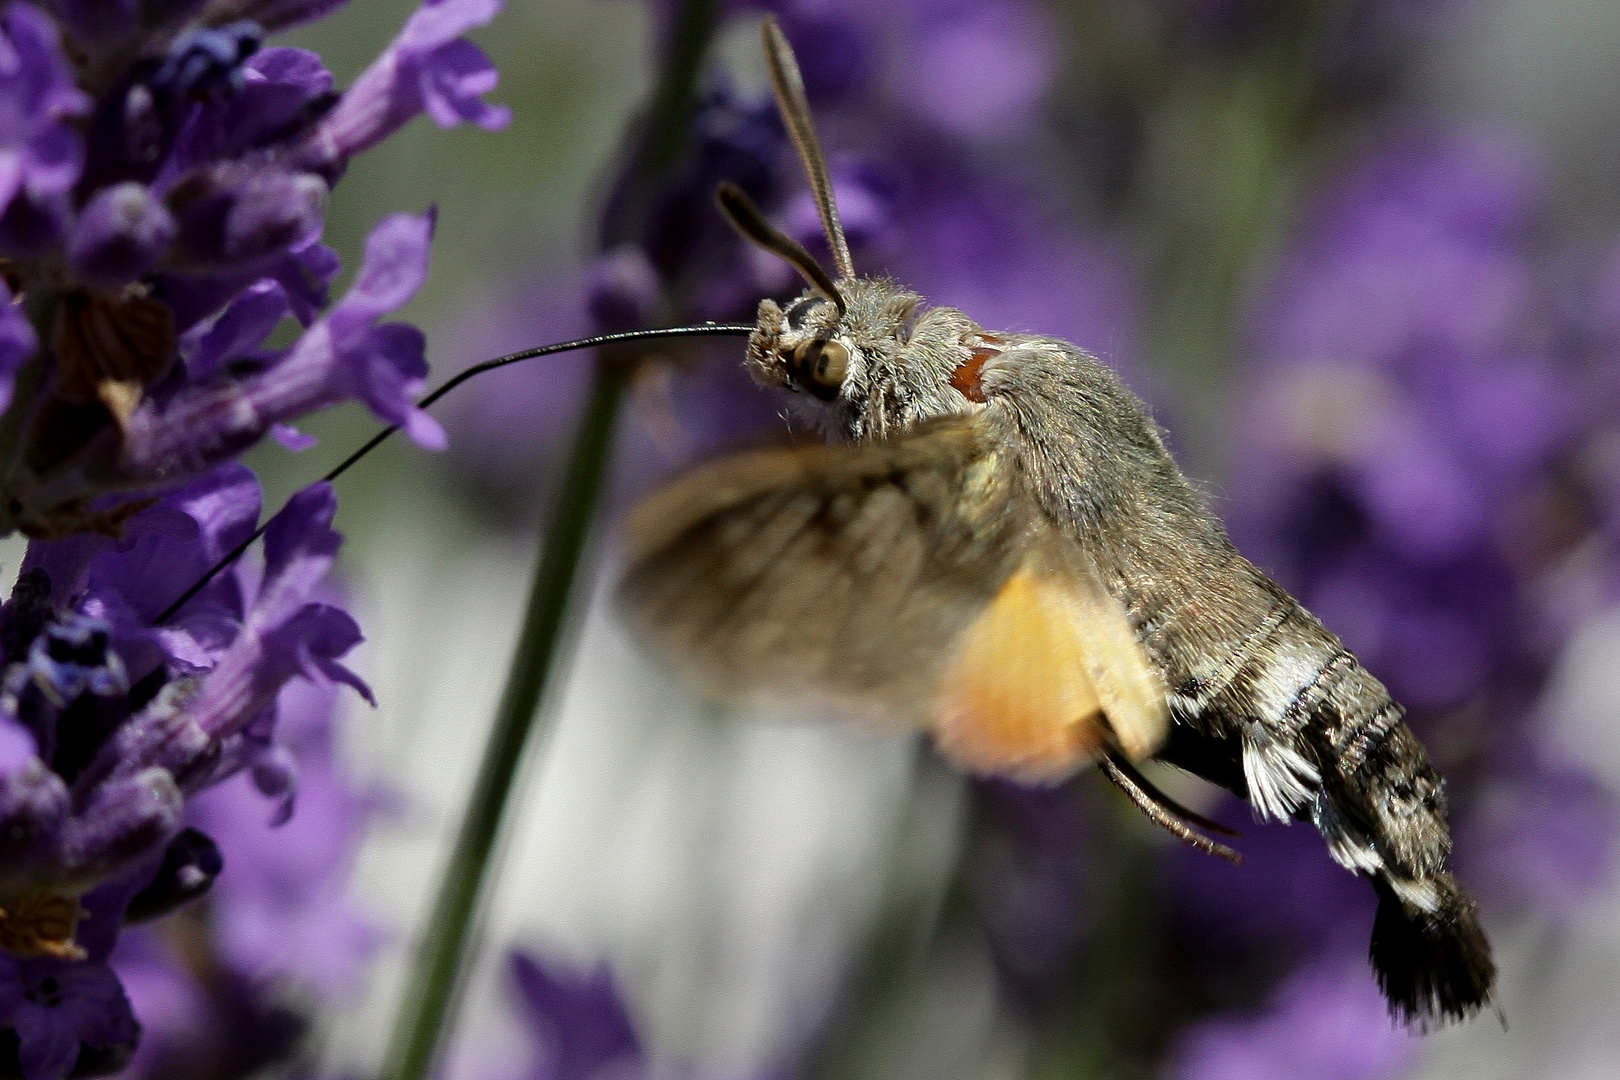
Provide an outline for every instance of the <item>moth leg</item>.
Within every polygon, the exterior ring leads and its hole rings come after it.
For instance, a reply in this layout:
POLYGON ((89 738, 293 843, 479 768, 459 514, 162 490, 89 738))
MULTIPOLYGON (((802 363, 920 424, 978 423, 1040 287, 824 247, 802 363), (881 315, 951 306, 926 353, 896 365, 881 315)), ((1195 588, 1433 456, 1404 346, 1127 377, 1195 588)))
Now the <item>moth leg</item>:
POLYGON ((1240 838, 1242 834, 1238 830, 1207 817, 1178 802, 1158 788, 1135 768, 1127 758, 1115 751, 1110 751, 1110 757, 1116 767, 1138 787, 1164 809, 1190 825, 1228 837, 1240 838))
POLYGON ((1235 836, 1235 832, 1178 804, 1155 787, 1121 756, 1110 752, 1098 759, 1098 764, 1104 775, 1121 790, 1145 816, 1180 840, 1204 852, 1221 857, 1236 865, 1242 862, 1241 853, 1198 832, 1190 822, 1196 822, 1213 831, 1235 836))

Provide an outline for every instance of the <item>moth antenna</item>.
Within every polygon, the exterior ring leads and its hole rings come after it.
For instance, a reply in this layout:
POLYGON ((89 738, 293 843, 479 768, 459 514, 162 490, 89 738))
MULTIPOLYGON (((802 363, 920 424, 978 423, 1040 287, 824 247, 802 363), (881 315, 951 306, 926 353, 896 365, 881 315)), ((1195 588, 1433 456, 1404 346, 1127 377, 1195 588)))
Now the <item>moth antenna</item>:
POLYGON ((813 120, 799 67, 792 49, 773 14, 767 14, 762 25, 764 51, 780 113, 804 166, 825 233, 834 257, 835 267, 840 278, 853 278, 855 273, 847 241, 840 220, 825 158, 813 120))
MULTIPOLYGON (((428 408, 461 384, 480 374, 526 360, 580 349, 643 341, 692 337, 749 336, 756 329, 753 325, 704 323, 699 325, 604 334, 531 348, 474 364, 451 378, 417 402, 417 408, 428 408)), ((200 577, 157 617, 154 626, 166 623, 219 574, 236 562, 267 530, 273 515, 257 527, 252 534, 230 551, 200 577)), ((323 476, 321 481, 333 482, 398 431, 401 427, 396 424, 385 427, 323 476)))
POLYGON ((1184 807, 1161 792, 1123 758, 1113 752, 1109 752, 1097 761, 1105 776, 1118 787, 1145 816, 1180 840, 1200 850, 1239 865, 1242 860, 1241 853, 1198 832, 1190 822, 1195 822, 1205 828, 1227 835, 1237 836, 1233 830, 1184 807))
POLYGON ((716 200, 724 216, 743 237, 760 247, 781 257, 796 269, 811 286, 831 300, 836 305, 840 318, 846 313, 845 303, 834 283, 825 270, 805 248, 770 222, 742 189, 734 184, 728 182, 718 185, 716 200))

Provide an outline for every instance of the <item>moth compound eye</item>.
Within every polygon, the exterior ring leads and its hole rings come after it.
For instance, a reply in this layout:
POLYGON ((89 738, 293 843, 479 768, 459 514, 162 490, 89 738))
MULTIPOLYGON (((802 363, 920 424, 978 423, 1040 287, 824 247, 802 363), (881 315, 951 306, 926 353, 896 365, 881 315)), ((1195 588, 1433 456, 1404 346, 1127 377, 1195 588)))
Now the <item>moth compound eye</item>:
POLYGON ((796 330, 802 329, 805 318, 812 309, 820 304, 828 302, 824 297, 814 295, 802 298, 791 305, 784 314, 789 328, 796 330))
POLYGON ((788 365, 790 375, 797 384, 823 401, 832 401, 837 395, 848 370, 849 354, 845 346, 834 340, 816 338, 801 343, 794 349, 788 365))

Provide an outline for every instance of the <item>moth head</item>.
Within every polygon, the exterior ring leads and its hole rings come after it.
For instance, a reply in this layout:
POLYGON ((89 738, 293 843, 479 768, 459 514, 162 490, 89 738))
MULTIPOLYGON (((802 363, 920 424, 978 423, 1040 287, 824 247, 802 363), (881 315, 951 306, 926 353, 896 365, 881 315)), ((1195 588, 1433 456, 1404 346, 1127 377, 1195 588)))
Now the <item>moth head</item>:
POLYGON ((784 259, 806 280, 808 290, 784 308, 769 299, 760 304, 757 328, 748 345, 749 368, 760 382, 808 394, 824 403, 851 403, 866 396, 860 391, 869 362, 885 351, 881 342, 897 337, 898 325, 908 318, 917 301, 911 297, 899 321, 882 318, 894 304, 872 294, 897 292, 891 284, 857 279, 833 194, 829 175, 795 57, 773 16, 766 16, 762 29, 764 52, 781 116, 803 163, 835 265, 836 279, 797 241, 772 224, 739 186, 722 183, 716 197, 723 215, 744 238, 784 259))

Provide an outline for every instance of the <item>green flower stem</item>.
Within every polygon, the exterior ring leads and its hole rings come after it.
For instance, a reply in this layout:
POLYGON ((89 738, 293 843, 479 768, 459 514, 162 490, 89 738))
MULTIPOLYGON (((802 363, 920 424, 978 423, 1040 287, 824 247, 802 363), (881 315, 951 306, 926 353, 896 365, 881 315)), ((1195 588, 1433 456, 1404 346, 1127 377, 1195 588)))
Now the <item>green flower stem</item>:
MULTIPOLYGON (((409 976, 383 1075, 391 1080, 424 1080, 434 1071, 451 1029, 466 972, 470 940, 492 878, 492 859, 498 847, 503 819, 525 747, 536 740, 537 715, 554 673, 566 670, 567 610, 611 455, 616 416, 634 367, 634 352, 599 353, 594 386, 547 526, 520 638, 462 826, 409 976)), ((689 142, 702 61, 719 21, 719 0, 684 0, 675 16, 652 99, 637 132, 627 180, 632 196, 620 203, 602 231, 604 249, 639 237, 655 191, 679 165, 689 142)))
POLYGON ((384 1075, 395 1080, 425 1080, 434 1070, 452 1024, 463 981, 471 933, 488 887, 506 805, 524 752, 538 728, 539 706, 555 673, 565 669, 563 643, 570 597, 610 460, 616 416, 632 369, 625 364, 599 359, 593 389, 576 437, 540 551, 522 629, 490 736, 455 847, 447 863, 435 904, 407 983, 384 1075))

